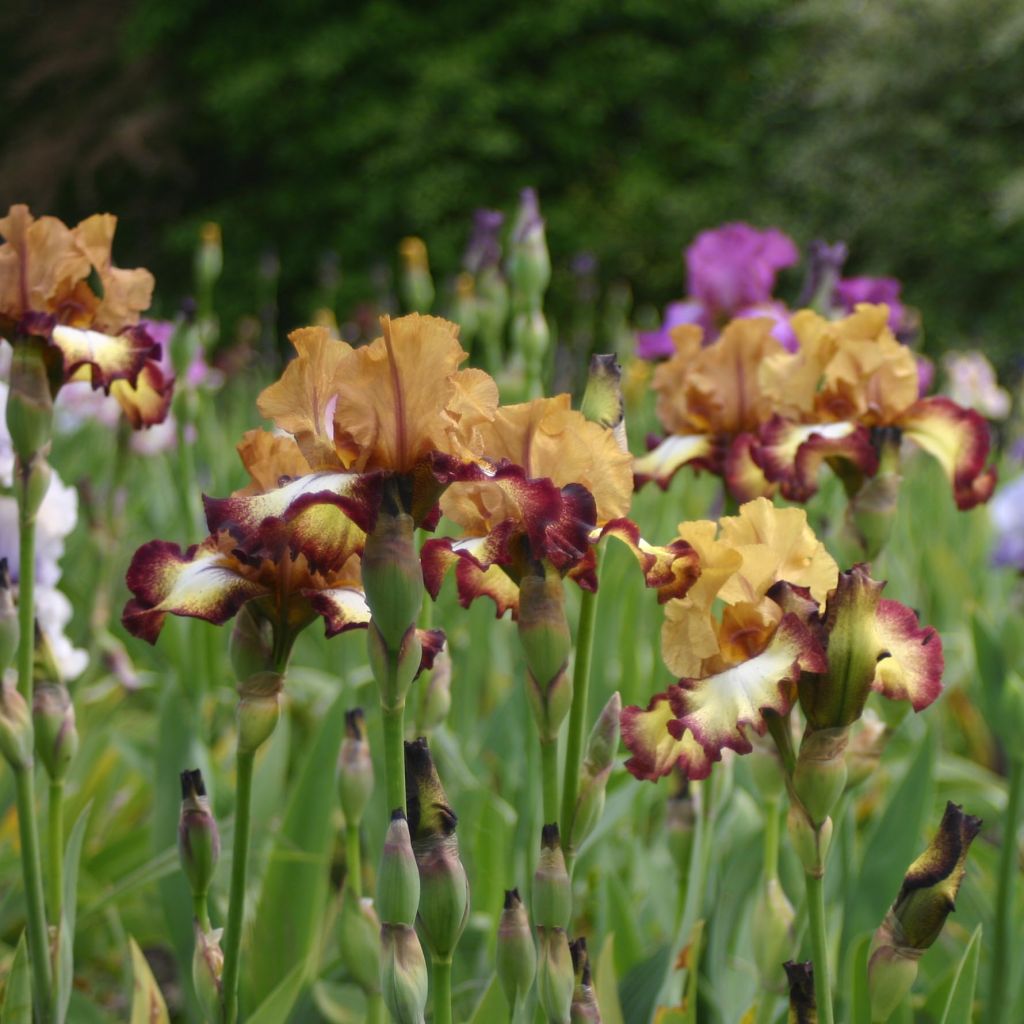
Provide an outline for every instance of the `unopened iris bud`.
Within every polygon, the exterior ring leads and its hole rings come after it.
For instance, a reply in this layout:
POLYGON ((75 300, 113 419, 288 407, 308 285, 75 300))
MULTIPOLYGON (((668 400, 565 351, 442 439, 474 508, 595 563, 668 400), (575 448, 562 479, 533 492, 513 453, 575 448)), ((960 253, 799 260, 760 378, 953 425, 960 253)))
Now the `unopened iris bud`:
POLYGON ((236 617, 229 641, 229 654, 236 681, 243 681, 253 676, 271 669, 273 665, 273 630, 270 621, 262 615, 255 611, 251 603, 243 605, 236 617))
POLYGON ((408 310, 425 313, 429 312, 434 302, 435 290, 429 267, 427 248, 424 242, 419 237, 406 237, 400 242, 399 251, 402 262, 401 282, 404 301, 408 310))
POLYGON ((218 1021, 222 1015, 221 997, 222 993, 223 953, 220 946, 222 928, 205 933, 197 921, 194 926, 195 932, 195 944, 192 965, 192 974, 194 986, 204 1021, 218 1021))
POLYGON ((545 224, 540 214, 538 197, 535 188, 526 188, 521 191, 519 209, 512 233, 509 272, 514 292, 539 300, 550 281, 551 267, 545 232, 545 224))
POLYGON ((543 825, 540 855, 534 877, 533 894, 533 915, 536 926, 542 928, 566 928, 569 923, 572 907, 571 885, 561 847, 558 824, 543 825))
POLYGON ((788 979, 790 1008, 788 1024, 817 1024, 818 1018, 814 986, 813 964, 811 961, 801 962, 788 961, 783 964, 788 979))
POLYGON ((792 804, 788 812, 787 823, 791 842, 807 874, 820 879, 824 874, 825 862, 830 844, 833 828, 832 818, 827 818, 817 827, 811 822, 805 810, 797 804, 792 804))
POLYGON ((198 898, 206 897, 220 855, 220 838, 216 822, 211 811, 201 770, 184 770, 180 775, 182 799, 178 830, 178 850, 182 869, 188 880, 194 896, 198 898))
POLYGON ((0 680, 0 752, 15 771, 30 768, 33 762, 33 726, 29 706, 13 683, 0 680))
POLYGON ((571 644, 571 636, 566 616, 563 582, 557 571, 550 569, 545 576, 527 575, 520 582, 520 610, 518 624, 519 636, 528 667, 527 694, 543 742, 556 740, 560 726, 570 708, 572 699, 572 682, 567 670, 571 644))
POLYGON ((792 945, 795 911, 777 878, 769 878, 764 882, 755 904, 752 926, 754 956, 761 978, 773 988, 778 966, 786 952, 792 945))
POLYGON ((590 734, 581 768, 579 793, 571 827, 571 848, 577 850, 599 821, 604 809, 607 785, 618 746, 620 730, 621 697, 616 691, 605 705, 590 734))
POLYGON ((205 222, 200 229, 200 244, 196 251, 194 267, 197 281, 201 289, 208 290, 212 288, 220 276, 223 266, 222 235, 220 225, 214 222, 205 222))
POLYGON ((45 450, 52 436, 53 402, 42 341, 33 339, 14 344, 11 360, 9 388, 6 412, 7 426, 13 449, 23 464, 29 463, 36 454, 45 450))
POLYGON ((848 743, 849 731, 846 727, 833 729, 807 730, 802 740, 794 771, 793 784, 797 795, 809 814, 812 824, 819 826, 827 818, 845 787, 847 778, 847 769, 844 754, 848 743))
POLYGON ((377 887, 379 913, 384 924, 413 926, 420 899, 420 877, 412 847, 409 828, 404 811, 396 810, 392 814, 383 849, 377 887))
POLYGON ((571 954, 565 929, 559 928, 538 928, 540 944, 537 975, 537 995, 539 1004, 550 1024, 569 1024, 572 999, 575 983, 571 954))
POLYGON ((43 453, 38 453, 26 462, 19 459, 16 469, 16 482, 19 489, 19 500, 22 504, 28 517, 34 520, 48 491, 52 480, 52 470, 43 453))
POLYGON ((410 625, 397 651, 390 648, 375 622, 371 620, 368 626, 367 647, 369 664, 378 686, 382 707, 395 708, 403 705, 411 683, 418 673, 422 660, 422 647, 415 625, 410 625))
POLYGON ((690 794, 688 781, 684 779, 682 789, 670 797, 666 806, 666 829, 669 847, 678 868, 685 873, 690 860, 698 812, 694 797, 690 794))
POLYGON ((367 537, 361 563, 363 585, 374 622, 389 651, 397 651, 419 615, 424 593, 422 569, 415 542, 415 525, 412 517, 404 513, 393 515, 382 511, 378 516, 375 528, 367 537))
POLYGON ((517 312, 512 321, 512 342, 515 350, 523 355, 527 363, 539 364, 550 347, 550 329, 546 318, 542 310, 538 308, 533 310, 517 312))
POLYGON ((863 557, 869 561, 875 559, 886 545, 891 535, 896 516, 903 476, 899 473, 899 443, 898 438, 894 443, 890 442, 883 447, 882 463, 878 473, 866 482, 854 496, 847 507, 847 523, 862 549, 863 557))
POLYGON ((515 1008, 526 996, 534 980, 536 972, 537 954, 526 910, 517 889, 505 891, 504 906, 499 922, 497 940, 496 963, 497 974, 504 991, 510 1007, 515 1008))
POLYGON ((869 951, 868 978, 873 1020, 885 1021, 910 990, 916 976, 918 959, 938 938, 947 917, 955 908, 955 901, 966 870, 966 860, 970 846, 983 824, 980 818, 964 814, 960 806, 948 801, 939 829, 928 848, 909 867, 898 895, 875 934, 869 951))
POLYGON ((358 825, 371 796, 374 785, 373 765, 369 746, 365 733, 365 717, 362 709, 358 707, 345 712, 346 726, 337 764, 337 784, 340 801, 347 825, 358 825))
POLYGON ((460 856, 456 832, 457 818, 450 806, 430 754, 426 740, 422 738, 405 745, 406 786, 408 795, 409 827, 420 880, 418 919, 425 942, 433 957, 443 960, 450 959, 465 926, 469 910, 469 884, 460 856))
POLYGON ((76 725, 74 706, 66 686, 59 683, 45 682, 35 684, 33 695, 33 719, 36 751, 50 778, 55 781, 63 779, 70 763, 77 752, 79 741, 76 725))
POLYGON ((579 411, 588 419, 613 431, 622 451, 628 451, 625 422, 624 404, 621 384, 622 368, 614 354, 593 354, 590 361, 588 379, 579 411))
POLYGON ((383 924, 381 931, 381 989, 384 1001, 395 1024, 423 1024, 428 991, 427 969, 422 949, 414 928, 408 925, 383 924))
POLYGON ((570 952, 574 974, 574 988, 570 1010, 571 1024, 600 1024, 602 1019, 591 979, 591 970, 585 937, 580 937, 570 943, 570 952))
POLYGON ((347 884, 342 896, 339 920, 339 949, 346 968, 353 979, 366 994, 380 992, 381 978, 381 925, 370 898, 358 898, 347 884))
POLYGON ((435 657, 434 664, 423 692, 418 723, 419 729, 424 732, 431 732, 445 721, 451 708, 451 687, 452 665, 451 658, 446 649, 442 649, 435 657))
POLYGON ((245 753, 255 753, 275 730, 280 714, 280 703, 283 679, 280 674, 273 672, 264 672, 251 676, 238 686, 239 699, 237 710, 238 738, 238 751, 245 753))
POLYGON ((13 597, 13 591, 7 559, 3 557, 0 561, 0 678, 13 661, 19 643, 20 629, 17 610, 13 597))
POLYGON ((856 788, 869 778, 877 768, 891 732, 888 726, 869 709, 851 729, 851 739, 846 751, 847 778, 846 787, 849 790, 856 788))

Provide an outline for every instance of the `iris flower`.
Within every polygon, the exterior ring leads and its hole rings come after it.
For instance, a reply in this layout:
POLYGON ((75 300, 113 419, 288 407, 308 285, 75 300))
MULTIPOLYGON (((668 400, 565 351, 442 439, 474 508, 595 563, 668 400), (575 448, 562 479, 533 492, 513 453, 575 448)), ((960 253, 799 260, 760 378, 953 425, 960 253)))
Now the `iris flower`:
MULTIPOLYGON (((335 505, 315 506, 286 524, 272 513, 275 506, 266 499, 280 489, 279 482, 308 474, 309 465, 293 440, 256 430, 246 433, 238 448, 251 482, 228 499, 206 501, 211 536, 183 552, 178 545, 156 539, 138 549, 128 570, 127 583, 134 596, 124 610, 123 623, 131 633, 155 644, 167 614, 199 618, 215 624, 223 624, 248 604, 258 620, 271 624, 278 652, 287 653, 297 635, 319 615, 324 619, 327 637, 367 625, 371 615, 361 586, 360 557, 366 534, 335 505), (238 520, 252 525, 260 540, 257 551, 244 551, 229 527, 222 527, 225 506, 231 508, 238 520), (319 562, 314 562, 297 550, 296 533, 315 528, 322 533, 319 562)), ((440 648, 442 634, 423 635, 425 665, 440 648)), ((245 539, 252 541, 253 533, 239 531, 245 539)))
POLYGON ((594 547, 604 535, 614 535, 627 544, 640 562, 649 586, 657 587, 663 601, 686 592, 696 574, 694 554, 684 542, 658 548, 641 539, 636 527, 627 517, 632 494, 631 459, 612 429, 592 421, 571 408, 568 394, 499 408, 492 422, 481 426, 481 439, 489 467, 460 473, 441 498, 443 514, 463 528, 464 538, 430 540, 423 547, 424 582, 435 598, 447 571, 454 567, 460 600, 465 607, 483 593, 494 601, 499 616, 509 609, 517 616, 520 579, 549 564, 587 589, 596 589, 594 547))
POLYGON ((173 381, 162 372, 158 362, 160 347, 138 323, 140 314, 150 305, 154 278, 146 269, 120 269, 112 263, 111 249, 117 219, 108 213, 91 216, 72 229, 53 217, 33 218, 26 205, 14 205, 0 222, 0 233, 6 241, 0 246, 0 333, 14 345, 41 344, 52 395, 70 380, 88 380, 93 387, 114 395, 135 429, 160 422, 168 412, 173 381))
POLYGON ((726 748, 743 754, 753 749, 749 732, 765 735, 768 712, 786 717, 799 699, 813 728, 842 727, 858 717, 870 689, 894 699, 908 699, 918 711, 935 699, 941 686, 942 650, 935 630, 919 628, 915 614, 897 602, 880 599, 881 584, 871 581, 862 566, 843 574, 807 525, 804 509, 777 509, 764 497, 741 506, 739 516, 681 524, 679 535, 697 550, 702 574, 685 597, 667 602, 661 649, 667 666, 683 678, 650 700, 646 709, 630 706, 622 712, 622 738, 633 755, 626 765, 637 778, 656 780, 677 766, 689 779, 705 779, 726 748))

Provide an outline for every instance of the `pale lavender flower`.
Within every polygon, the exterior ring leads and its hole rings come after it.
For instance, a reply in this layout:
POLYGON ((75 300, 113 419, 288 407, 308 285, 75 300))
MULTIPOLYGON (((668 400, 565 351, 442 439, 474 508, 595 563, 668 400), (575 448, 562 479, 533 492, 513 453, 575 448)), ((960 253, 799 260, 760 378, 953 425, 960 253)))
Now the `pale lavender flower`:
POLYGON ((981 351, 963 352, 948 352, 943 358, 943 366, 947 379, 947 393, 958 405, 975 410, 988 419, 998 420, 1006 418, 1009 414, 1012 402, 1010 392, 999 386, 994 367, 981 351))
POLYGON ((771 299, 778 271, 797 262, 800 254, 793 240, 777 229, 760 230, 741 222, 734 222, 699 234, 686 251, 688 294, 703 304, 714 318, 727 318, 744 307, 760 304, 771 299))
POLYGON ((999 489, 988 504, 989 515, 997 537, 996 543, 993 553, 993 563, 998 566, 1010 566, 1024 572, 1024 476, 1019 476, 999 489))

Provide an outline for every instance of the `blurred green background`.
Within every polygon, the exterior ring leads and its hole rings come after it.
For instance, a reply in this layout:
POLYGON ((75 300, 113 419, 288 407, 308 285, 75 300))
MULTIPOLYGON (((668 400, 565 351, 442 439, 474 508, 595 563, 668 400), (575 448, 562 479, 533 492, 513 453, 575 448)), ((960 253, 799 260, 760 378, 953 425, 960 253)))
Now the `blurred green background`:
MULTIPOLYGON (((804 245, 815 236, 850 243, 849 271, 903 278, 906 299, 923 310, 928 350, 981 345, 1007 369, 1020 331, 1020 268, 1024 263, 1024 95, 1018 86, 1024 10, 1017 0, 698 0, 676 4, 647 0, 524 0, 511 4, 266 0, 258 5, 180 0, 78 0, 51 4, 44 20, 33 3, 12 2, 3 8, 5 128, 0 153, 3 198, 72 220, 103 208, 121 215, 118 260, 155 270, 164 315, 188 292, 197 227, 208 218, 224 225, 225 269, 219 301, 229 336, 244 314, 271 308, 281 335, 326 304, 343 323, 361 300, 386 301, 399 238, 412 232, 426 239, 441 291, 457 271, 475 206, 511 208, 522 185, 539 187, 557 272, 550 302, 556 317, 570 302, 569 266, 580 250, 598 256, 601 282, 628 279, 638 303, 659 306, 682 293, 681 251, 697 231, 731 219, 778 225, 804 245)), ((798 271, 791 271, 779 293, 795 297, 798 271)))

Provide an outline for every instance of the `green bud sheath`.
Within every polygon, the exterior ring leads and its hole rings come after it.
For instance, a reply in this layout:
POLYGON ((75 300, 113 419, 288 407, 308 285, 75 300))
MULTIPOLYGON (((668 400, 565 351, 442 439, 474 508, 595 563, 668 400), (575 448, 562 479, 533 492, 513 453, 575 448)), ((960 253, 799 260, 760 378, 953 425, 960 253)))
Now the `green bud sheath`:
POLYGON ((27 703, 14 685, 8 682, 0 682, 0 752, 15 771, 30 768, 33 763, 33 729, 31 713, 27 703))
POLYGON ((602 1019, 591 979, 591 970, 585 937, 579 937, 570 943, 570 952, 574 974, 574 988, 570 1010, 570 1024, 600 1024, 602 1019))
POLYGON ((3 557, 0 561, 0 678, 12 662, 19 643, 20 631, 17 609, 15 604, 7 559, 3 557))
POLYGON ((397 649, 390 648, 374 620, 370 621, 367 633, 367 649, 371 669, 377 682, 382 706, 394 709, 402 704, 421 664, 422 647, 414 624, 409 626, 397 649))
POLYGON ((221 1015, 222 979, 224 957, 220 945, 222 929, 204 932, 198 922, 194 922, 195 942, 192 966, 192 974, 194 987, 205 1021, 218 1021, 221 1015))
POLYGON ((346 712, 346 732, 340 748, 337 766, 337 784, 340 802, 347 824, 358 825, 373 792, 374 776, 370 748, 365 735, 365 717, 362 708, 355 708, 346 712))
POLYGON ((412 847, 408 823, 403 811, 397 810, 393 812, 383 848, 377 886, 378 900, 376 904, 383 924, 413 926, 420 899, 420 877, 412 847))
POLYGON ((538 927, 540 946, 536 984, 538 1000, 549 1024, 569 1024, 572 999, 575 983, 571 954, 565 929, 538 927))
POLYGON ((415 525, 412 517, 404 513, 394 515, 381 511, 375 527, 367 537, 361 564, 364 589, 373 619, 388 649, 397 651, 410 628, 415 625, 423 600, 424 591, 422 569, 415 543, 415 525))
POLYGON ((790 1008, 787 1024, 817 1024, 818 1018, 815 996, 813 965, 811 961, 801 962, 788 961, 783 964, 788 979, 790 1008))
POLYGON ((820 879, 824 874, 825 862, 830 844, 833 828, 832 818, 827 818, 817 827, 811 822, 805 810, 797 804, 792 804, 787 815, 787 824, 791 842, 807 874, 820 879))
POLYGON ((384 1000, 395 1024, 423 1024, 428 992, 428 980, 427 969, 421 946, 413 927, 406 925, 395 925, 384 923, 381 929, 381 989, 384 1000))
POLYGON ((200 897, 207 893, 220 855, 220 836, 210 806, 201 772, 196 769, 183 771, 181 775, 182 802, 178 830, 178 846, 180 862, 194 895, 200 897))
POLYGON ((36 684, 33 693, 33 718, 36 752, 51 779, 58 781, 64 778, 68 767, 77 752, 79 739, 76 727, 74 706, 66 686, 59 683, 45 682, 36 684))
POLYGON ((35 454, 27 463, 19 458, 16 467, 16 485, 22 489, 22 499, 29 518, 35 517, 49 489, 52 477, 52 470, 43 454, 35 454))
POLYGON ((570 710, 572 699, 572 679, 567 670, 571 644, 571 635, 565 612, 564 588, 560 575, 549 566, 545 576, 527 575, 521 579, 518 630, 528 669, 527 694, 542 742, 553 742, 557 737, 560 725, 570 710))
POLYGON ((778 966, 794 942, 793 926, 795 919, 795 911, 777 878, 769 878, 763 884, 755 905, 751 924, 755 962, 762 980, 769 989, 774 988, 778 966))
POLYGON ((358 899, 347 885, 343 891, 339 919, 339 947, 342 959, 349 973, 366 994, 379 993, 381 978, 381 925, 370 898, 358 899))
POLYGON ((849 737, 849 728, 844 727, 832 729, 807 730, 802 740, 794 772, 793 783, 795 792, 806 809, 813 825, 819 826, 828 817, 845 788, 847 779, 847 768, 844 756, 849 737))
POLYGON ((681 790, 670 797, 666 806, 666 828, 669 846, 676 865, 685 872, 690 859, 697 816, 697 809, 694 798, 690 793, 688 780, 683 779, 681 790))
POLYGON ((496 955, 496 970, 510 1007, 515 1006, 516 1002, 523 999, 532 985, 536 974, 537 954, 526 910, 517 889, 505 891, 504 906, 499 922, 496 955))
POLYGON ((254 609, 253 603, 245 603, 236 616, 229 640, 229 654, 236 681, 241 681, 273 669, 273 630, 270 621, 254 609))
POLYGON ((564 929, 568 926, 572 909, 572 889, 560 843, 558 825, 553 823, 543 826, 542 833, 541 850, 534 877, 533 894, 533 916, 536 927, 564 929))
POLYGON ((418 726, 423 730, 429 732, 435 729, 447 719, 451 706, 451 688, 452 662, 446 648, 436 655, 423 695, 418 718, 418 726))
POLYGON ((891 733, 889 727, 869 710, 851 727, 851 737, 845 756, 847 771, 847 779, 846 786, 848 790, 856 788, 873 775, 877 768, 891 733))
POLYGON ((580 408, 581 413, 588 419, 613 431, 622 451, 628 450, 626 434, 624 406, 621 384, 622 370, 615 354, 593 354, 590 359, 588 378, 580 408))
POLYGON ((284 678, 276 672, 259 672, 245 679, 238 687, 239 701, 237 706, 238 750, 244 753, 255 753, 274 732, 280 716, 280 698, 284 678))
POLYGON ((13 448, 22 464, 27 464, 48 445, 52 435, 53 403, 42 338, 16 339, 11 360, 9 390, 6 415, 7 425, 13 448))

